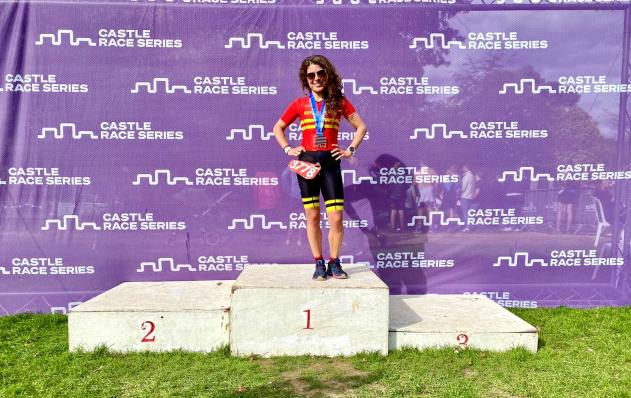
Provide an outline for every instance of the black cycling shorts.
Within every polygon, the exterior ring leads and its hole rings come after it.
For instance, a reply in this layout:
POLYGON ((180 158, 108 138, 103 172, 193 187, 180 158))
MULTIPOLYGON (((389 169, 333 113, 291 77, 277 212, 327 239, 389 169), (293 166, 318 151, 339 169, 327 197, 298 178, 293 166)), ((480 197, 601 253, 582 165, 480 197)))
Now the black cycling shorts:
POLYGON ((327 212, 330 211, 343 211, 344 198, 342 177, 340 164, 340 160, 335 160, 330 151, 307 151, 299 154, 299 160, 314 163, 320 163, 321 169, 317 176, 310 180, 306 179, 299 175, 297 176, 303 202, 304 208, 313 208, 320 207, 319 197, 321 192, 324 199, 327 212))

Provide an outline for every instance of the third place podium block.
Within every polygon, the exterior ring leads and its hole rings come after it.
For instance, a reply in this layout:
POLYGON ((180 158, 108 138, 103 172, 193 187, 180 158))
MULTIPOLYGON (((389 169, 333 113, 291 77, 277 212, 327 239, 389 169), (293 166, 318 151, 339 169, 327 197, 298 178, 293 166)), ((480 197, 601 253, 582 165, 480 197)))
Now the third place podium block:
POLYGON ((349 355, 361 352, 378 352, 387 356, 388 348, 388 331, 389 295, 388 288, 368 267, 357 265, 344 266, 350 279, 328 279, 324 281, 315 281, 311 279, 314 269, 313 265, 263 265, 246 268, 234 283, 231 313, 231 326, 230 347, 233 354, 242 356, 254 354, 267 357, 281 355, 321 355, 326 356, 349 355))
POLYGON ((479 295, 443 295, 430 294, 426 295, 392 296, 390 300, 390 349, 413 347, 420 349, 451 346, 470 347, 476 349, 496 351, 505 351, 518 347, 522 347, 533 352, 537 352, 538 336, 537 329, 487 297, 479 295))
POLYGON ((100 346, 104 346, 113 351, 167 351, 180 349, 188 351, 209 352, 229 343, 229 312, 232 281, 175 281, 173 282, 126 282, 72 309, 69 315, 68 325, 70 350, 75 351, 79 349, 92 350, 100 346))

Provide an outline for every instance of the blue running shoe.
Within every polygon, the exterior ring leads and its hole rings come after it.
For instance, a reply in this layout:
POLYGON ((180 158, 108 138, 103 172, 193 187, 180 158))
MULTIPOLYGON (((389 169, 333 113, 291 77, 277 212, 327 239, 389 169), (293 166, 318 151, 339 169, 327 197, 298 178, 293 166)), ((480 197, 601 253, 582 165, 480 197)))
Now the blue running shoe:
POLYGON ((327 269, 327 275, 336 279, 347 279, 348 277, 347 273, 343 270, 341 266, 340 260, 341 259, 337 258, 333 261, 329 261, 327 269))
POLYGON ((325 261, 322 259, 316 261, 315 267, 315 271, 312 278, 313 280, 322 281, 326 280, 327 276, 325 261))

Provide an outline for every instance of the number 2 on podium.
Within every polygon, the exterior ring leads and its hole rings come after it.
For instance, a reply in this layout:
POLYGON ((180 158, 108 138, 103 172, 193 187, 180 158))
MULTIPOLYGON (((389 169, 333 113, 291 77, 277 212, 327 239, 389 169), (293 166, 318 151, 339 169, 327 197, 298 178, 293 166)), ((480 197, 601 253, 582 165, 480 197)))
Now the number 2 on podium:
POLYGON ((155 329, 155 324, 151 321, 146 321, 142 323, 141 328, 144 331, 148 328, 144 325, 148 325, 149 330, 146 335, 145 335, 141 341, 141 342, 145 343, 146 342, 155 342, 156 337, 155 336, 155 335, 151 336, 155 329))
POLYGON ((305 312, 307 314, 306 321, 306 327, 302 329, 313 329, 311 326, 311 310, 309 309, 302 311, 305 312))
POLYGON ((459 334, 456 339, 457 339, 458 344, 463 347, 467 347, 467 346, 469 340, 469 336, 467 334, 461 333, 463 334, 459 334))

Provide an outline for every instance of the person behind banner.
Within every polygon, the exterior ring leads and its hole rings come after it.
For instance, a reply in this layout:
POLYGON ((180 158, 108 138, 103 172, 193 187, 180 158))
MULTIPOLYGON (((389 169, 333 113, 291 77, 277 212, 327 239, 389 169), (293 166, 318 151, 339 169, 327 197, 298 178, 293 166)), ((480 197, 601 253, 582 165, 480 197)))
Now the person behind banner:
POLYGON ((321 168, 315 177, 310 179, 297 175, 307 223, 307 236, 312 254, 315 260, 314 280, 324 280, 328 277, 343 279, 349 277, 342 269, 339 257, 344 233, 342 219, 344 204, 343 184, 340 164, 341 160, 352 157, 363 139, 367 129, 365 124, 351 103, 342 92, 342 81, 334 66, 326 57, 319 55, 312 55, 303 60, 299 70, 299 78, 302 88, 306 95, 295 100, 289 105, 274 127, 273 132, 278 143, 289 157, 297 157, 301 161, 319 164, 321 168), (328 237, 330 249, 330 258, 328 264, 324 262, 322 247, 322 231, 320 227, 320 192, 322 193, 330 226, 328 237), (339 123, 343 115, 356 130, 351 145, 345 149, 339 149, 338 144, 339 123), (296 147, 289 145, 285 136, 285 130, 296 119, 300 119, 300 127, 302 131, 302 143, 296 147))

